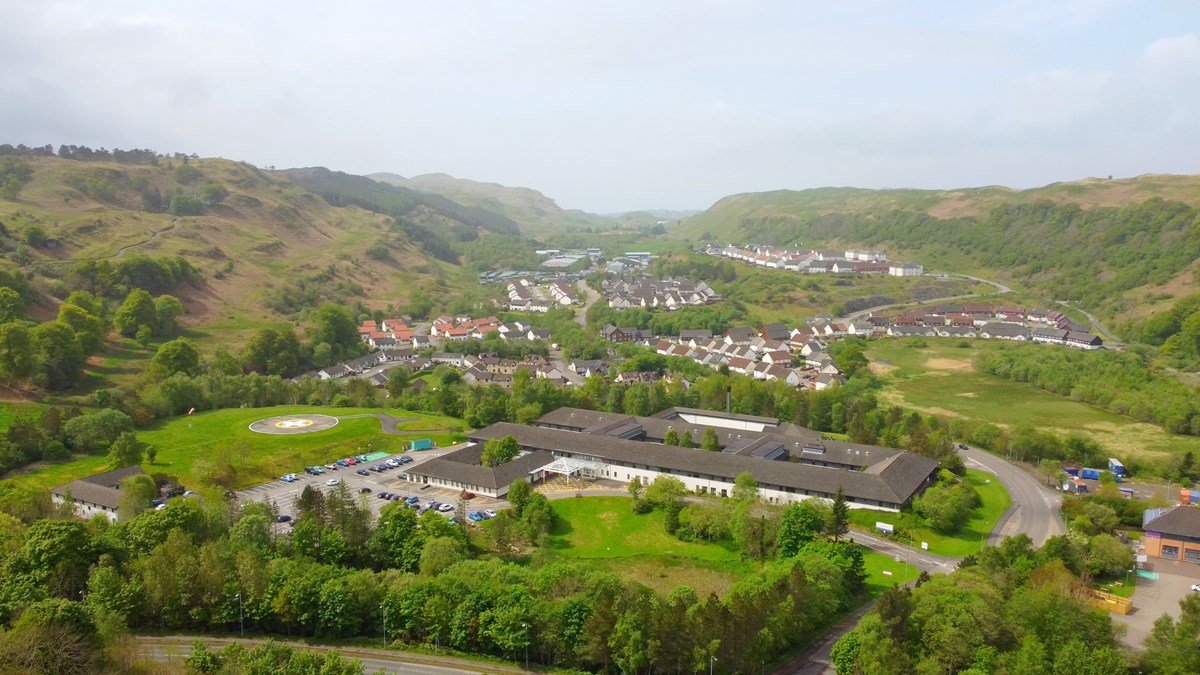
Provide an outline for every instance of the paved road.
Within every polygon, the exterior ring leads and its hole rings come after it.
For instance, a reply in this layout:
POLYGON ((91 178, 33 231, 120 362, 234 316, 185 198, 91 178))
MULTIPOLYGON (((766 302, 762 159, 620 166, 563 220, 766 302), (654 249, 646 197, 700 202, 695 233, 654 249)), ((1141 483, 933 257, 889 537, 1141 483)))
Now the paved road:
POLYGON ((338 419, 375 418, 381 421, 381 432, 396 435, 413 435, 439 433, 449 433, 449 430, 443 429, 413 430, 399 430, 396 428, 398 424, 413 421, 419 421, 423 418, 396 418, 386 414, 378 413, 373 414, 361 414, 345 416, 339 416, 338 419))
MULTIPOLYGON (((334 651, 345 657, 358 659, 362 664, 366 673, 400 673, 408 675, 471 675, 481 673, 526 673, 518 667, 496 664, 481 664, 462 659, 386 651, 381 649, 347 648, 305 644, 296 642, 276 641, 293 647, 323 651, 334 651)), ((165 637, 135 636, 140 657, 154 662, 179 664, 191 651, 191 643, 198 638, 216 649, 232 643, 255 645, 266 643, 264 639, 236 639, 195 636, 165 637)))
MULTIPOLYGON (((931 304, 936 304, 977 297, 981 295, 976 293, 966 294, 929 299, 925 300, 886 304, 866 308, 849 314, 844 317, 848 321, 853 320, 873 312, 904 306, 918 304, 922 305, 931 304)), ((990 284, 996 288, 995 294, 1011 293, 1011 288, 995 281, 960 274, 955 276, 972 280, 981 283, 990 284)))
POLYGON ((1035 546, 1040 546, 1051 536, 1065 534, 1065 527, 1060 513, 1061 497, 1058 493, 1041 485, 1035 476, 1008 461, 980 449, 970 448, 959 451, 968 467, 985 471, 994 475, 1006 486, 1012 501, 1009 511, 1000 519, 988 540, 988 545, 996 545, 1005 537, 1021 533, 1028 535, 1035 546))

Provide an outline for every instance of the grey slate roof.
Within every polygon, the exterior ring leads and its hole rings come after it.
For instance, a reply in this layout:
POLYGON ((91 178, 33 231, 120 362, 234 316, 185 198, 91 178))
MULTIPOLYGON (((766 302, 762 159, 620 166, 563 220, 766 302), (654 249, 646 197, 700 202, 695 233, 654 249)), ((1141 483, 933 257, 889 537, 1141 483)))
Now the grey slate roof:
POLYGON ((532 472, 554 462, 554 457, 547 452, 537 451, 525 454, 497 467, 483 467, 480 463, 484 443, 476 443, 459 450, 428 461, 408 471, 409 474, 434 477, 466 484, 496 489, 510 484, 519 478, 525 478, 532 472))
POLYGON ((55 495, 64 496, 69 492, 73 499, 112 509, 117 509, 121 494, 119 487, 120 481, 131 476, 145 473, 139 465, 134 465, 76 480, 66 484, 52 488, 50 492, 55 495))
POLYGON ((1151 531, 1163 534, 1200 539, 1200 509, 1187 506, 1178 506, 1143 526, 1144 531, 1151 531))
POLYGON ((758 458, 607 437, 562 430, 522 426, 509 423, 498 423, 467 435, 476 443, 511 435, 526 449, 544 450, 562 456, 603 459, 611 463, 733 480, 742 472, 750 472, 761 487, 826 497, 835 494, 839 486, 844 489, 848 499, 862 503, 904 504, 937 468, 937 460, 909 453, 902 453, 905 457, 894 456, 876 472, 862 472, 788 462, 770 461, 758 458))

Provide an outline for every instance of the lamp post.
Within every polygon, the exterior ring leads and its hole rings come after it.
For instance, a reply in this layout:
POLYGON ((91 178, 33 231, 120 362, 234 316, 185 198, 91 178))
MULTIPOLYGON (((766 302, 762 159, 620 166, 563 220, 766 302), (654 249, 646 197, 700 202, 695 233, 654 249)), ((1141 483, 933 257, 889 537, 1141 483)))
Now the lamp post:
POLYGON ((387 638, 387 616, 386 605, 381 604, 380 608, 382 616, 383 636, 383 644, 386 649, 388 643, 387 638))
POLYGON ((528 662, 529 631, 528 629, 529 627, 528 623, 523 623, 522 625, 525 630, 526 634, 525 647, 525 668, 527 671, 529 667, 528 662))
POLYGON ((243 604, 242 595, 240 591, 237 593, 237 597, 239 605, 239 628, 240 636, 244 639, 244 619, 243 604))
POLYGON ((713 675, 714 665, 717 660, 716 656, 710 654, 710 675, 713 675))

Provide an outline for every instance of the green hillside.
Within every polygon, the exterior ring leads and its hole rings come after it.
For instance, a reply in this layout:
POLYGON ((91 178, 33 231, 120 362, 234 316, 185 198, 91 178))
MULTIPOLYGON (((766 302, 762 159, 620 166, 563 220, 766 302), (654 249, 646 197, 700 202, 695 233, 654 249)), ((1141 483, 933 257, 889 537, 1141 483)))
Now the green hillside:
POLYGON ((471 209, 448 202, 423 199, 398 216, 398 209, 331 203, 287 175, 228 160, 161 157, 153 164, 69 160, 51 156, 3 157, 12 167, 21 162, 24 179, 0 195, 0 248, 5 254, 0 270, 19 274, 27 283, 34 302, 25 309, 33 318, 52 318, 69 280, 81 263, 118 262, 139 256, 181 256, 199 272, 199 282, 174 289, 189 310, 183 321, 201 341, 240 346, 257 327, 295 320, 301 312, 325 301, 382 309, 405 306, 417 292, 451 298, 468 287, 454 251, 437 261, 413 234, 423 228, 447 230, 451 224, 476 236, 483 218, 470 219, 471 209))
POLYGON ((692 237, 824 247, 860 245, 883 248, 896 257, 910 257, 938 271, 977 272, 1030 287, 1048 298, 1070 300, 1126 326, 1168 305, 1175 299, 1200 290, 1193 263, 1200 255, 1200 176, 1151 175, 1121 180, 1092 179, 1020 191, 994 186, 955 190, 875 190, 836 188, 744 194, 723 198, 706 211, 684 221, 677 232, 692 237))
POLYGON ((367 176, 376 181, 426 195, 443 197, 460 204, 491 213, 502 215, 519 226, 521 233, 531 236, 541 236, 573 229, 594 228, 609 229, 613 223, 613 219, 576 210, 569 210, 559 207, 555 201, 536 190, 457 178, 444 174, 429 174, 408 178, 392 173, 375 173, 367 176))

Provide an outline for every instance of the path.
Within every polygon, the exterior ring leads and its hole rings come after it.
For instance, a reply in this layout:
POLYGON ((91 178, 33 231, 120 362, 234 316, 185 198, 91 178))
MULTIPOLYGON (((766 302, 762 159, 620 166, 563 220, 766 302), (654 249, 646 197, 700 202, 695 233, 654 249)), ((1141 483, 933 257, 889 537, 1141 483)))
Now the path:
MULTIPOLYGON (((846 315, 843 319, 850 321, 866 315, 872 312, 917 304, 935 304, 977 297, 985 294, 972 293, 966 294, 936 298, 924 300, 893 303, 869 307, 846 315)), ((1002 294, 1011 292, 1011 288, 998 282, 957 273, 955 276, 972 280, 981 283, 989 284, 995 287, 995 292, 990 294, 1002 294)))
POLYGON ((71 258, 55 260, 49 260, 39 261, 39 263, 47 263, 51 264, 66 263, 74 264, 80 262, 120 259, 127 252, 148 244, 160 236, 174 230, 178 224, 178 218, 173 218, 169 226, 160 230, 154 231, 151 236, 143 241, 128 245, 120 248, 114 255, 89 258, 71 258))
POLYGON ((447 429, 432 429, 400 430, 396 428, 398 424, 415 421, 419 421, 423 418, 397 418, 381 413, 375 413, 371 414, 360 414, 345 416, 340 416, 336 419, 375 418, 381 421, 381 432, 396 435, 410 435, 444 433, 453 433, 453 430, 447 429))
POLYGON ((589 286, 584 280, 577 281, 577 286, 585 295, 587 299, 583 305, 576 311, 576 321, 582 328, 586 328, 586 317, 588 309, 597 301, 601 298, 600 294, 589 286))
MULTIPOLYGON (((276 644, 319 651, 333 651, 345 657, 359 659, 367 673, 397 673, 421 675, 467 675, 479 673, 523 673, 527 672, 515 666, 496 663, 479 663, 459 658, 355 647, 340 647, 302 643, 293 641, 277 640, 276 644)), ((168 637, 146 636, 134 636, 139 657, 161 663, 180 663, 191 651, 193 641, 201 640, 216 649, 234 643, 252 646, 264 644, 268 640, 253 638, 240 639, 205 636, 176 636, 168 637)))

